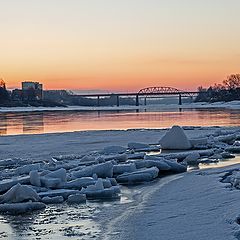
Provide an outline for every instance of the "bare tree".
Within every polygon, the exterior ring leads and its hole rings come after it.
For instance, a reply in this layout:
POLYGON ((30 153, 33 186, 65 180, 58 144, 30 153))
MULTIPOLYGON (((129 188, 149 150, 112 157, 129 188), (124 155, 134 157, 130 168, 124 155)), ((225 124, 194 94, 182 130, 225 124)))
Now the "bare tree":
POLYGON ((240 88, 240 74, 233 74, 229 76, 228 76, 226 80, 223 81, 223 83, 226 88, 231 90, 232 89, 240 88))

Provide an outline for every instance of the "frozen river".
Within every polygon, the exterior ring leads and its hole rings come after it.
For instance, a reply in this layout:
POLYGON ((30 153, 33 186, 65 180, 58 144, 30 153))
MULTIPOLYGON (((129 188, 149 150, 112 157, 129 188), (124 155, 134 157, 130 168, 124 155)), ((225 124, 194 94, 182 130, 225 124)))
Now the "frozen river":
POLYGON ((0 113, 0 135, 7 135, 30 134, 43 133, 66 132, 93 130, 111 130, 137 128, 162 128, 171 127, 172 125, 191 126, 239 126, 240 110, 216 109, 203 109, 199 110, 191 109, 174 109, 176 110, 165 111, 149 111, 143 110, 138 112, 129 110, 127 111, 57 111, 14 113, 0 113))

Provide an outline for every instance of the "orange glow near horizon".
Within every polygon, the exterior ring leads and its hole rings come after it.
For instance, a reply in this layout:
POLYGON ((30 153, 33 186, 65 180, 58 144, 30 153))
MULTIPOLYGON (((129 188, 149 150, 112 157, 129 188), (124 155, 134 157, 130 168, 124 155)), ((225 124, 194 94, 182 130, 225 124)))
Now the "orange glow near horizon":
POLYGON ((0 20, 0 28, 2 33, 0 43, 0 77, 5 80, 8 88, 19 88, 23 80, 39 81, 44 84, 44 89, 74 89, 89 90, 93 89, 115 91, 136 91, 147 86, 169 86, 189 90, 194 90, 200 86, 207 87, 215 83, 220 83, 230 74, 240 72, 240 30, 239 26, 240 18, 239 12, 240 4, 239 0, 226 1, 222 0, 209 0, 196 1, 188 0, 181 2, 177 0, 168 1, 150 0, 113 1, 109 0, 102 1, 96 0, 87 1, 69 0, 44 0, 40 1, 24 0, 23 1, 11 0, 0 2, 1 15, 0 20))

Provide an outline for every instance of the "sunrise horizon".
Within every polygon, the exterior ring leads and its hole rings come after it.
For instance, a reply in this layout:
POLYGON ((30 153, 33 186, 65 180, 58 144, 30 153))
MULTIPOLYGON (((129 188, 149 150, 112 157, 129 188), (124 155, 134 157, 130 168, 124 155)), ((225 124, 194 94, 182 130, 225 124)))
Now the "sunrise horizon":
POLYGON ((115 2, 109 0, 99 1, 56 0, 36 2, 28 0, 17 1, 11 0, 0 3, 1 13, 0 28, 4 34, 2 34, 0 48, 1 55, 0 68, 0 77, 5 80, 9 88, 16 88, 20 87, 21 82, 29 80, 43 83, 45 89, 79 89, 83 90, 96 89, 114 91, 135 91, 144 87, 153 86, 169 86, 189 90, 196 90, 199 86, 208 87, 216 83, 221 83, 229 75, 239 72, 240 52, 238 45, 240 41, 240 33, 238 25, 240 18, 238 11, 240 7, 240 2, 236 0, 231 1, 231 4, 223 0, 210 2, 206 0, 200 2, 185 0, 181 2, 175 0, 169 1, 145 0, 126 0, 115 2))

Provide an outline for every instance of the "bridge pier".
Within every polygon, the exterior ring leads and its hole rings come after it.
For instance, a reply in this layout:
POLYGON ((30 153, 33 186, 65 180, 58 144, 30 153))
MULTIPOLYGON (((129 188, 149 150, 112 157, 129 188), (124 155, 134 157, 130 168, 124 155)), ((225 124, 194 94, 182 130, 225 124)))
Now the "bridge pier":
POLYGON ((136 98, 136 106, 139 106, 139 95, 137 93, 136 98))
POLYGON ((180 93, 179 96, 179 105, 182 105, 182 97, 180 93))
POLYGON ((97 96, 97 106, 100 107, 100 96, 97 96))
POLYGON ((146 107, 147 103, 147 98, 145 96, 144 100, 144 104, 146 107))
POLYGON ((120 105, 120 99, 119 95, 115 96, 117 97, 117 107, 121 106, 120 105))

